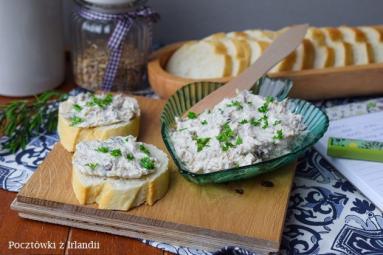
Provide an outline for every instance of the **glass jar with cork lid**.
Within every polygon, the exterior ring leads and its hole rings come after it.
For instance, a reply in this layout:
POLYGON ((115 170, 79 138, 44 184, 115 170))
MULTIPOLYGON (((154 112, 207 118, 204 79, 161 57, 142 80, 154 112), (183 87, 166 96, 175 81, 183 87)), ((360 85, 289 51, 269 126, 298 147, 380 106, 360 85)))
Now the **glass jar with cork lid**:
POLYGON ((75 82, 80 86, 90 90, 119 91, 139 91, 146 88, 144 81, 147 60, 152 41, 152 24, 158 19, 158 15, 145 5, 146 0, 75 0, 76 4, 72 19, 73 28, 72 29, 73 36, 72 41, 72 59, 75 82))

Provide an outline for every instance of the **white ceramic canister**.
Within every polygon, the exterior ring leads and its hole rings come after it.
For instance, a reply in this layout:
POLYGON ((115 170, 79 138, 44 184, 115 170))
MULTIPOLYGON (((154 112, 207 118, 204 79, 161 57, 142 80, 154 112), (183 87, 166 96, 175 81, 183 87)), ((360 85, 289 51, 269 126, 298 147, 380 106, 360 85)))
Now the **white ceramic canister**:
POLYGON ((39 93, 54 88, 63 82, 64 76, 64 53, 63 30, 62 4, 61 0, 0 0, 0 94, 8 96, 27 96, 39 93))

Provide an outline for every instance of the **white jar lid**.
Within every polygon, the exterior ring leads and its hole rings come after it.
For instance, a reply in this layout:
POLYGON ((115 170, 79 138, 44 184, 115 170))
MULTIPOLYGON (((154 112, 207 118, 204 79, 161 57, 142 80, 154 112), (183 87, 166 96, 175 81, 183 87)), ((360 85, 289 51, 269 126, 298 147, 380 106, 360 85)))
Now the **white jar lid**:
POLYGON ((84 1, 92 4, 103 5, 114 5, 129 4, 133 4, 138 1, 136 0, 86 0, 84 1))

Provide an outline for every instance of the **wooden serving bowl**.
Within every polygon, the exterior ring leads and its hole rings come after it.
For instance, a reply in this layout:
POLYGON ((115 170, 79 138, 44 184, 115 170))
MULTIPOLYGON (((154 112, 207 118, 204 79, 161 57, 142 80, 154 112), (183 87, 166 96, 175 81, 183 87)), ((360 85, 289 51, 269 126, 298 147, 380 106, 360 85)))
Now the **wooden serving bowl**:
MULTIPOLYGON (((282 72, 270 74, 269 77, 287 78, 291 79, 294 85, 289 95, 291 97, 299 98, 309 100, 318 100, 343 97, 361 96, 383 94, 383 64, 370 64, 366 65, 352 66, 332 68, 282 72)), ((201 80, 184 78, 173 75, 166 71, 166 63, 172 55, 184 42, 179 42, 167 46, 153 53, 148 64, 148 76, 151 87, 161 98, 166 99, 170 97, 176 90, 190 83, 198 81, 212 81, 225 83, 233 77, 227 77, 201 80)))

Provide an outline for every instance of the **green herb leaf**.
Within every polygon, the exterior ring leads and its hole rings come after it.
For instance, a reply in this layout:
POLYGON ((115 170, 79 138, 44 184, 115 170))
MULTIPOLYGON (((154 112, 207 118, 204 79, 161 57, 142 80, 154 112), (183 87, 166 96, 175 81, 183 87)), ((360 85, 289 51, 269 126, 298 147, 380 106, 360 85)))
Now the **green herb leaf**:
POLYGON ((253 126, 259 126, 260 124, 260 120, 255 120, 257 119, 253 118, 250 120, 250 124, 253 126))
POLYGON ((236 107, 237 111, 238 110, 244 109, 243 108, 242 104, 238 101, 233 101, 230 103, 226 105, 229 107, 236 107))
POLYGON ((203 125, 207 125, 208 124, 207 120, 202 120, 204 121, 201 121, 202 126, 203 125))
POLYGON ((132 159, 133 161, 134 157, 132 153, 128 153, 126 157, 127 159, 131 161, 132 159))
POLYGON ((146 169, 154 169, 155 167, 155 163, 153 159, 152 161, 152 159, 148 157, 145 157, 141 159, 140 162, 140 166, 144 167, 146 169))
POLYGON ((226 123, 222 126, 222 130, 216 138, 220 142, 221 148, 223 151, 227 151, 230 148, 235 146, 231 143, 231 141, 234 137, 234 132, 230 127, 228 123, 226 123))
POLYGON ((197 148, 197 152, 198 152, 202 151, 205 146, 207 146, 207 145, 209 142, 211 138, 197 138, 196 140, 197 148))
POLYGON ((243 143, 243 142, 242 138, 239 136, 238 135, 235 143, 237 145, 239 145, 243 143))
POLYGON ((266 102, 269 103, 273 102, 274 101, 274 97, 270 96, 267 96, 266 98, 266 102))
POLYGON ((121 150, 119 149, 115 149, 111 151, 110 154, 111 156, 116 157, 120 157, 122 154, 121 150))
POLYGON ((188 112, 188 115, 187 115, 189 119, 196 119, 197 118, 197 114, 194 112, 188 112))
POLYGON ((283 131, 281 130, 277 130, 275 136, 274 134, 273 139, 283 140, 282 139, 284 138, 283 131))
POLYGON ((83 109, 82 108, 79 104, 74 104, 73 107, 74 110, 78 112, 79 112, 83 109))
POLYGON ((144 153, 149 156, 150 156, 150 151, 142 144, 140 144, 139 147, 140 151, 144 153))
POLYGON ((98 165, 97 163, 87 163, 86 166, 88 166, 91 170, 95 170, 98 165))
POLYGON ((113 95, 109 93, 105 97, 101 98, 102 97, 97 97, 96 95, 92 95, 91 100, 92 101, 87 102, 86 105, 91 106, 97 105, 98 106, 101 108, 105 108, 112 103, 113 99, 113 95))
POLYGON ((258 111, 261 113, 266 113, 268 110, 268 104, 266 103, 264 104, 258 108, 258 111))
POLYGON ((74 126, 79 124, 83 122, 84 120, 81 118, 77 116, 73 116, 70 120, 71 122, 71 126, 74 126))
POLYGON ((283 122, 280 120, 276 120, 273 122, 273 126, 275 126, 280 124, 283 122))
POLYGON ((104 146, 100 146, 102 147, 99 147, 95 150, 102 153, 108 153, 109 152, 109 148, 104 146))
POLYGON ((243 125, 248 123, 249 121, 246 119, 244 119, 240 121, 239 124, 243 125))
POLYGON ((246 119, 244 119, 240 121, 239 124, 242 125, 249 123, 250 122, 246 119))
POLYGON ((265 113, 261 119, 263 122, 262 128, 265 129, 269 127, 269 124, 267 115, 265 113))

